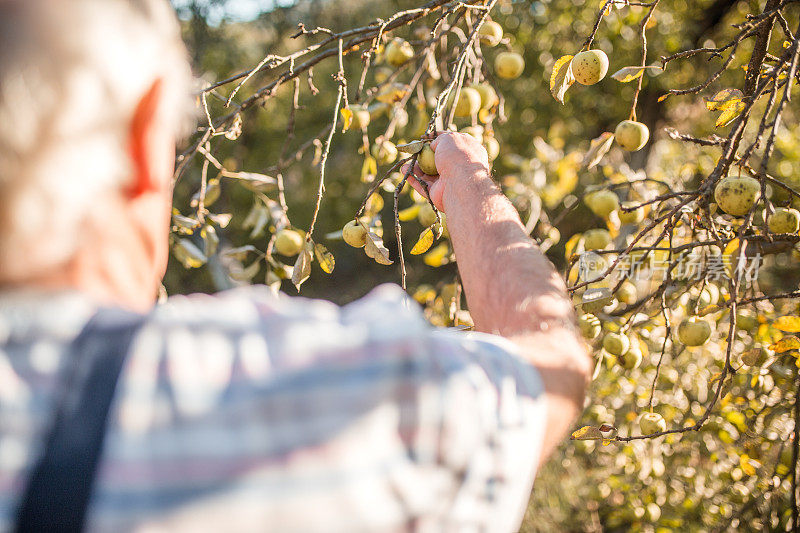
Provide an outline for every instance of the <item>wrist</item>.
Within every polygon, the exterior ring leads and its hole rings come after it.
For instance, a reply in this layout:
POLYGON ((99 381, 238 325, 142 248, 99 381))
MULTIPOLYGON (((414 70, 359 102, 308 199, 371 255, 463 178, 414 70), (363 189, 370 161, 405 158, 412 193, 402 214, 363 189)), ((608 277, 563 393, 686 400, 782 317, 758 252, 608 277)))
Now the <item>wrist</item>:
POLYGON ((475 164, 463 167, 453 173, 451 177, 445 180, 442 195, 442 204, 446 214, 463 206, 472 210, 495 194, 501 194, 491 177, 489 169, 482 165, 475 164))

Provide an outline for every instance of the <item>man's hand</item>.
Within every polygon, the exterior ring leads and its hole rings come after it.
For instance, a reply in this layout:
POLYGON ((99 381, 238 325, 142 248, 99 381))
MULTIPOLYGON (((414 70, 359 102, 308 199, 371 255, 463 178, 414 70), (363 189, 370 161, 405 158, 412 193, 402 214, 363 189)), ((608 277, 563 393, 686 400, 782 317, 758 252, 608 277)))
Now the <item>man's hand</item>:
POLYGON ((516 210, 491 179, 487 153, 481 144, 468 134, 444 133, 431 143, 439 176, 427 176, 417 167, 409 182, 424 196, 422 181, 426 184, 434 205, 445 213, 470 311, 477 330, 502 335, 514 341, 528 361, 537 368, 544 381, 548 406, 548 427, 543 429, 545 437, 542 460, 557 446, 581 409, 591 366, 585 345, 573 326, 573 309, 562 280, 550 263, 527 234, 516 210))
POLYGON ((462 133, 441 133, 430 145, 435 153, 435 163, 440 175, 432 176, 425 174, 417 164, 412 174, 409 178, 409 182, 423 197, 427 197, 425 190, 420 182, 424 182, 428 189, 428 193, 436 208, 446 212, 445 203, 445 197, 455 195, 460 187, 468 186, 469 182, 479 176, 489 180, 490 167, 486 150, 480 142, 470 135, 462 133))

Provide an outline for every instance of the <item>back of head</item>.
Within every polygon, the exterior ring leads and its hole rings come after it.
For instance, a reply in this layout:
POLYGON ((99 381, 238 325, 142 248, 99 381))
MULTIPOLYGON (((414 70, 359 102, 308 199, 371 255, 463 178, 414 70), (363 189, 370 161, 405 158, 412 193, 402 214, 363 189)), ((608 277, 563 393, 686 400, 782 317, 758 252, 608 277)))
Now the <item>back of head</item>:
POLYGON ((131 119, 141 97, 157 80, 161 80, 163 126, 177 133, 185 126, 189 108, 190 70, 174 13, 166 0, 0 0, 0 283, 10 283, 55 268, 67 261, 81 243, 80 225, 96 203, 109 192, 124 186, 131 173, 128 143, 131 119))

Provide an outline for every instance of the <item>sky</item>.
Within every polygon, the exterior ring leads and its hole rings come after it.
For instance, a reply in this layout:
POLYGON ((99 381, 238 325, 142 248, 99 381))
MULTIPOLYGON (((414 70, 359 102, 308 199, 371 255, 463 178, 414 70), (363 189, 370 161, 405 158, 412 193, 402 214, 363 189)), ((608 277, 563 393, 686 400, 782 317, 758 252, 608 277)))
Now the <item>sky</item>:
MULTIPOLYGON (((293 0, 226 0, 218 6, 210 7, 208 21, 212 25, 218 24, 223 18, 235 21, 245 21, 253 19, 263 12, 272 10, 277 5, 287 5, 293 3, 293 0)), ((192 0, 172 0, 172 4, 178 9, 180 14, 180 9, 189 5, 192 0)))

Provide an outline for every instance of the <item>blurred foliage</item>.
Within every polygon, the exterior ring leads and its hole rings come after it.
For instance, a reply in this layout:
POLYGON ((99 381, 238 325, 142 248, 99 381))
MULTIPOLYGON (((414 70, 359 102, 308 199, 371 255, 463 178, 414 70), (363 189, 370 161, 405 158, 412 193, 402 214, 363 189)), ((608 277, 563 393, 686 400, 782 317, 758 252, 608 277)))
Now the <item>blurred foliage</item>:
MULTIPOLYGON (((613 426, 614 435, 639 435, 637 419, 652 404, 670 428, 687 427, 702 419, 725 367, 725 351, 731 342, 733 370, 702 429, 632 442, 578 440, 567 442, 539 474, 522 531, 640 531, 789 530, 792 410, 796 397, 797 349, 768 348, 794 331, 773 327, 776 317, 798 315, 797 299, 759 300, 742 314, 730 340, 727 281, 711 279, 699 284, 679 279, 665 291, 669 307, 663 310, 657 301, 627 315, 620 301, 597 312, 604 332, 626 331, 642 353, 642 362, 630 369, 594 342, 598 367, 587 408, 578 426, 613 426), (711 341, 697 347, 685 347, 675 335, 682 318, 700 313, 713 325, 711 341), (755 350, 761 360, 742 362, 742 356, 755 350)), ((597 217, 582 201, 586 192, 609 186, 628 201, 646 201, 668 191, 697 189, 717 164, 721 149, 673 140, 665 126, 699 138, 728 134, 730 127, 715 127, 716 116, 702 101, 724 87, 741 87, 754 39, 744 40, 729 68, 702 93, 657 100, 670 89, 696 86, 719 68, 722 60, 703 56, 672 62, 664 73, 645 73, 637 117, 650 128, 651 140, 643 150, 629 154, 614 146, 593 170, 582 162, 592 140, 628 117, 636 83, 620 83, 609 78, 592 87, 572 86, 562 107, 551 95, 548 84, 553 64, 564 54, 575 54, 593 29, 599 2, 501 1, 491 15, 504 28, 508 42, 497 49, 482 47, 488 63, 505 46, 524 54, 525 72, 518 80, 495 80, 490 68, 483 71, 502 99, 502 107, 488 124, 501 144, 494 175, 525 220, 541 218, 532 233, 572 284, 580 279, 567 273, 577 253, 586 249, 586 230, 608 229, 616 245, 626 245, 636 231, 660 213, 654 207, 638 225, 597 217)), ((184 11, 184 34, 203 87, 257 65, 268 54, 286 54, 308 45, 320 37, 291 38, 301 21, 308 29, 320 25, 338 33, 419 5, 411 0, 304 1, 265 13, 252 22, 209 25, 205 4, 191 3, 184 11)), ((277 228, 273 217, 258 224, 259 195, 236 180, 222 179, 211 212, 233 215, 224 229, 213 223, 219 242, 200 231, 173 232, 193 244, 172 260, 164 283, 169 293, 222 290, 240 283, 230 278, 277 283, 274 268, 259 260, 277 228)), ((332 274, 322 273, 316 260, 302 295, 346 303, 380 283, 399 281, 399 267, 381 267, 359 250, 346 246, 336 234, 355 215, 370 186, 364 172, 363 138, 356 127, 341 134, 341 122, 333 138, 315 242, 324 244, 337 260, 332 274)), ((648 29, 648 63, 686 49, 721 46, 731 40, 748 13, 760 13, 764 1, 676 0, 656 10, 648 29)), ((470 323, 446 238, 421 257, 407 255, 418 234, 432 223, 421 199, 405 191, 400 200, 409 287, 435 325, 470 323)), ((272 175, 286 139, 292 104, 292 84, 287 82, 258 108, 242 115, 242 136, 214 143, 213 156, 228 170, 272 175)), ((301 80, 293 148, 317 136, 331 122, 337 90, 334 56, 314 67, 313 82, 320 93, 313 95, 305 75, 301 80)), ((647 9, 635 6, 615 9, 602 20, 594 45, 610 57, 610 72, 641 62, 638 26, 647 9)), ((283 171, 289 219, 293 228, 309 228, 320 176, 313 146, 283 171)), ((800 280, 798 257, 790 246, 765 256, 757 281, 742 290, 747 297, 796 291, 800 280)), ((797 108, 786 107, 768 172, 796 190, 800 183, 800 149, 797 108)), ((190 221, 195 214, 191 199, 201 190, 202 159, 194 159, 176 184, 175 208, 190 221)), ((429 116, 430 102, 412 98, 406 109, 409 119, 393 138, 399 143, 417 138, 429 116)), ((382 222, 386 247, 396 260, 391 192, 380 190, 384 202, 369 204, 371 225, 382 222)), ((671 232, 672 248, 706 238, 700 217, 693 221, 690 210, 671 232)), ((662 281, 652 268, 634 284, 634 297, 650 293, 662 281)), ((362 66, 357 53, 344 59, 351 100, 362 66)), ((367 131, 371 141, 384 129, 397 109, 374 114, 367 131)), ((797 200, 778 187, 767 189, 775 206, 797 206, 797 200)), ((418 45, 417 27, 432 23, 432 14, 411 27, 392 32, 418 45)), ((240 102, 253 94, 267 76, 258 74, 235 97, 240 102)), ((776 25, 769 52, 777 57, 784 48, 784 37, 776 25)), ((426 100, 443 88, 443 83, 428 79, 423 84, 426 100)), ((212 117, 227 112, 219 99, 208 99, 212 117)), ((797 26, 797 10, 785 13, 790 28, 797 26)), ((731 255, 722 247, 702 257, 731 255)), ((272 188, 266 194, 273 209, 278 198, 272 188)), ((739 223, 724 217, 720 223, 735 230, 739 223)), ((405 69, 398 79, 407 83, 414 69, 405 69)), ((473 124, 474 119, 456 119, 459 128, 473 124)), ((760 116, 766 103, 760 100, 753 115, 760 116)), ((288 278, 281 289, 296 295, 288 278)), ((234 85, 227 85, 218 92, 226 98, 234 85)), ((664 242, 648 236, 648 247, 664 242)), ((582 290, 577 290, 575 304, 580 309, 582 290)))

